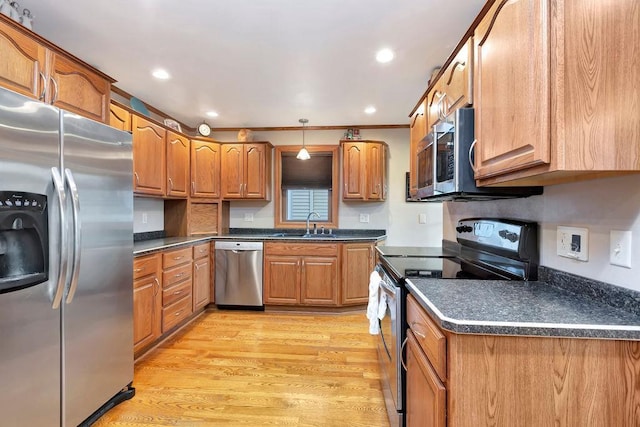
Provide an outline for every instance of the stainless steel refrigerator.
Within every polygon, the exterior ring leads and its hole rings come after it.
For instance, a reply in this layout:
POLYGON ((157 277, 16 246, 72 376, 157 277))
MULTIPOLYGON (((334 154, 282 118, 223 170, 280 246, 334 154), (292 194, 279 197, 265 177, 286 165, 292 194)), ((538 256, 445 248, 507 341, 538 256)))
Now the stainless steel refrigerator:
POLYGON ((132 286, 133 212, 131 135, 0 88, 0 389, 0 423, 4 426, 78 426, 123 398, 132 397, 133 365, 132 286))

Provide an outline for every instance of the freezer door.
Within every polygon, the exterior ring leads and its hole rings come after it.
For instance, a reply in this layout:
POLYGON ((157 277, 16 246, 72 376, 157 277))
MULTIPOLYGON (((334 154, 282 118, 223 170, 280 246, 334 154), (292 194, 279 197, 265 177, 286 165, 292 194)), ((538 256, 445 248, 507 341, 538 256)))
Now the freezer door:
MULTIPOLYGON (((48 279, 33 286, 21 286, 15 291, 8 286, 0 293, 0 406, 0 424, 10 426, 53 426, 60 423, 60 309, 53 309, 57 281, 60 271, 60 235, 61 231, 59 214, 60 200, 53 189, 52 168, 59 168, 59 110, 4 89, 0 89, 0 190, 3 194, 0 207, 0 214, 7 205, 7 198, 20 197, 17 193, 29 193, 43 196, 37 204, 46 201, 47 207, 48 231, 35 240, 41 240, 48 248, 49 258, 43 262, 48 279)), ((26 244, 24 239, 11 239, 7 231, 0 243, 0 265, 24 255, 16 252, 36 250, 37 244, 26 244)), ((23 225, 26 231, 26 222, 14 219, 11 226, 16 233, 23 225)), ((16 271, 12 268, 3 268, 3 275, 16 271)), ((6 221, 8 214, 8 210, 4 210, 6 221)), ((17 198, 10 203, 15 206, 17 198)))
POLYGON ((63 426, 76 427, 133 380, 133 205, 131 135, 96 122, 65 112, 63 122, 63 161, 70 211, 77 210, 76 215, 72 215, 75 232, 71 247, 76 247, 70 253, 72 273, 67 284, 62 311, 63 327, 63 426))

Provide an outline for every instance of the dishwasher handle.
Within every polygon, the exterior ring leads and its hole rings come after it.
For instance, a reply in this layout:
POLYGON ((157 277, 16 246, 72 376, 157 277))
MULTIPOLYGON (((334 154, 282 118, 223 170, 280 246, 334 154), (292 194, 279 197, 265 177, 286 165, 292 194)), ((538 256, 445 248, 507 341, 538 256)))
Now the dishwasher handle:
POLYGON ((230 250, 236 253, 242 251, 263 251, 263 242, 257 241, 216 241, 215 246, 215 250, 230 250))

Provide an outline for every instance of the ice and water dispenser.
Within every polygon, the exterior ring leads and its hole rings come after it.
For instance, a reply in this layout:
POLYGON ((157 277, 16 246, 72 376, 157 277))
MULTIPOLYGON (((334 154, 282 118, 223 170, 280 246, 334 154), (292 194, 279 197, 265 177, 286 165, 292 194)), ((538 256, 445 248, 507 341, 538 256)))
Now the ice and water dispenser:
POLYGON ((5 293, 29 287, 43 282, 48 279, 48 229, 47 198, 45 195, 22 192, 0 191, 0 293, 5 293))

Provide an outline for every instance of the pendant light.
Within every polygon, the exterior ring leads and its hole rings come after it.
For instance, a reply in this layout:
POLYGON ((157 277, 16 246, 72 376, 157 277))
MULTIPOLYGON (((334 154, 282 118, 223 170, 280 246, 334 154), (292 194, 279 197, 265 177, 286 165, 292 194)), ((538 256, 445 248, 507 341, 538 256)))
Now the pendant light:
POLYGON ((308 119, 301 118, 299 121, 302 125, 302 146, 301 150, 297 154, 296 158, 302 160, 306 160, 310 159, 310 155, 305 146, 305 141, 304 134, 305 124, 308 123, 308 119))

